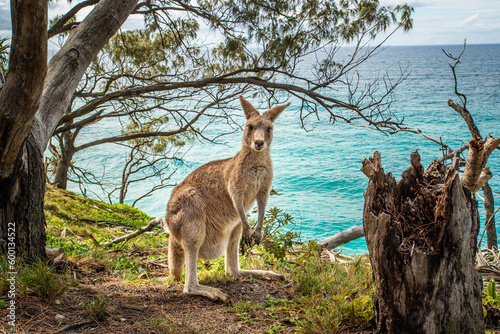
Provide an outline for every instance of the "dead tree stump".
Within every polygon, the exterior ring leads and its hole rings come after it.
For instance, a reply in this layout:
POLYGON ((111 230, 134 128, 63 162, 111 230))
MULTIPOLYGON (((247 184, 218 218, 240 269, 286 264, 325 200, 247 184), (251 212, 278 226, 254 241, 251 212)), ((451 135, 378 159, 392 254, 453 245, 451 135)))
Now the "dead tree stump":
POLYGON ((371 178, 364 194, 365 199, 363 224, 376 287, 373 299, 376 327, 375 333, 484 333, 484 320, 481 301, 482 284, 480 275, 476 270, 474 264, 479 223, 477 204, 473 194, 460 182, 457 163, 446 171, 444 166, 435 162, 424 172, 418 152, 411 153, 411 167, 403 173, 400 181, 396 182, 391 173, 384 174, 379 153, 375 151, 374 158, 366 159, 362 170, 371 178))

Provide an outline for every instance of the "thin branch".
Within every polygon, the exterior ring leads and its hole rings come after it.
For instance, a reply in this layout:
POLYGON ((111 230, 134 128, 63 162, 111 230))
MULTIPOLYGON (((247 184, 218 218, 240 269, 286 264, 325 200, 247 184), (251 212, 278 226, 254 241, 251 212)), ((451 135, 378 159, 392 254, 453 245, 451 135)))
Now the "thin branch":
POLYGON ((72 330, 75 330, 83 326, 91 324, 96 324, 96 322, 92 320, 84 320, 64 327, 52 333, 53 334, 58 334, 65 333, 72 330))

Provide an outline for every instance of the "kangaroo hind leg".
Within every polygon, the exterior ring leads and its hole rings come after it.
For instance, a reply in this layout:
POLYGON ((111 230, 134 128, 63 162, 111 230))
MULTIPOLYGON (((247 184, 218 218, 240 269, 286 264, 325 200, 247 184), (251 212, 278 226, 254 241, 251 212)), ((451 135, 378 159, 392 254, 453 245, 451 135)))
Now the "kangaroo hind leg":
POLYGON ((180 243, 170 234, 168 248, 168 263, 170 274, 178 281, 182 281, 182 273, 184 265, 184 252, 180 243))
POLYGON ((284 276, 280 274, 277 274, 271 271, 257 270, 248 270, 240 269, 239 262, 239 246, 242 230, 242 225, 241 223, 236 226, 232 232, 228 245, 226 252, 225 267, 226 274, 232 275, 238 277, 247 277, 251 276, 255 278, 273 280, 283 280, 284 276))
POLYGON ((191 212, 186 212, 183 218, 185 223, 181 225, 180 235, 183 237, 180 240, 182 248, 184 252, 184 259, 186 270, 184 290, 184 294, 203 296, 213 300, 219 300, 225 303, 229 303, 229 298, 226 294, 215 288, 199 284, 197 276, 197 261, 200 249, 206 238, 206 230, 204 218, 200 212, 193 211, 191 212))
POLYGON ((199 249, 195 249, 194 247, 189 247, 185 250, 186 272, 186 276, 184 288, 184 293, 191 295, 198 295, 206 297, 215 301, 219 300, 225 303, 229 303, 229 297, 224 293, 218 289, 209 286, 201 285, 198 283, 196 268, 197 270, 197 263, 198 253, 199 249))

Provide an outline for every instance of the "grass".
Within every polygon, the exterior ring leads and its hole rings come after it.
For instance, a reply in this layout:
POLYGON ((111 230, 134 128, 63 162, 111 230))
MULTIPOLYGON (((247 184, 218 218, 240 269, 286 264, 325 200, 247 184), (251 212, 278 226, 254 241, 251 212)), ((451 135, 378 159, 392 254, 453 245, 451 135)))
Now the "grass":
POLYGON ((47 223, 47 248, 63 248, 70 262, 90 259, 106 268, 111 272, 121 276, 125 279, 133 281, 146 270, 140 265, 140 261, 155 260, 166 253, 167 237, 159 228, 153 233, 146 233, 128 242, 105 247, 101 247, 98 243, 102 243, 124 235, 146 224, 153 219, 141 211, 128 205, 122 204, 113 205, 85 198, 68 191, 60 190, 48 185, 45 197, 45 211, 47 223))
POLYGON ((147 320, 147 325, 152 328, 164 330, 167 333, 173 333, 178 331, 178 329, 172 324, 171 320, 165 317, 161 316, 156 316, 147 320))
POLYGON ((107 314, 108 308, 110 304, 110 300, 102 296, 94 296, 93 300, 83 302, 83 309, 86 315, 95 320, 100 320, 104 318, 107 314))
POLYGON ((0 309, 6 309, 8 306, 8 302, 6 300, 0 299, 0 309))
MULTIPOLYGON (((17 273, 15 277, 16 287, 16 293, 21 296, 34 295, 47 302, 52 302, 58 298, 62 297, 71 286, 73 282, 67 275, 59 273, 45 261, 37 261, 32 263, 26 264, 22 262, 18 264, 16 269, 17 273)), ((8 274, 7 264, 4 258, 0 262, 0 295, 6 295, 9 289, 8 274)))
MULTIPOLYGON (((48 185, 45 196, 45 210, 47 225, 47 242, 49 247, 56 248, 62 247, 66 253, 76 258, 87 256, 90 252, 95 251, 96 242, 101 243, 126 234, 128 230, 134 230, 147 224, 152 218, 141 211, 126 204, 117 204, 113 205, 85 198, 68 191, 60 190, 48 185)), ((163 233, 158 237, 145 234, 129 243, 135 249, 145 249, 162 247, 166 245, 166 238, 163 233)), ((111 250, 123 248, 124 244, 111 246, 111 250)))
POLYGON ((51 302, 64 295, 73 282, 65 275, 56 273, 55 269, 49 266, 48 262, 42 261, 38 261, 23 267, 19 276, 19 283, 21 292, 24 296, 29 293, 33 293, 43 300, 51 302))

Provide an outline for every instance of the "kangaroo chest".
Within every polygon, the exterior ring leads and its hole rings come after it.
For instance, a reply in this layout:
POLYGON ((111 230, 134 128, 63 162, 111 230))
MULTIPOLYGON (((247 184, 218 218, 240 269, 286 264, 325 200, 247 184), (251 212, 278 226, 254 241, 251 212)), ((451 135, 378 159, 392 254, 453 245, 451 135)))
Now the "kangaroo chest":
POLYGON ((243 193, 245 198, 245 204, 250 205, 254 202, 258 193, 262 191, 269 191, 272 181, 273 174, 272 173, 272 168, 265 166, 255 166, 250 168, 241 175, 241 178, 238 183, 240 184, 243 189, 243 193))

